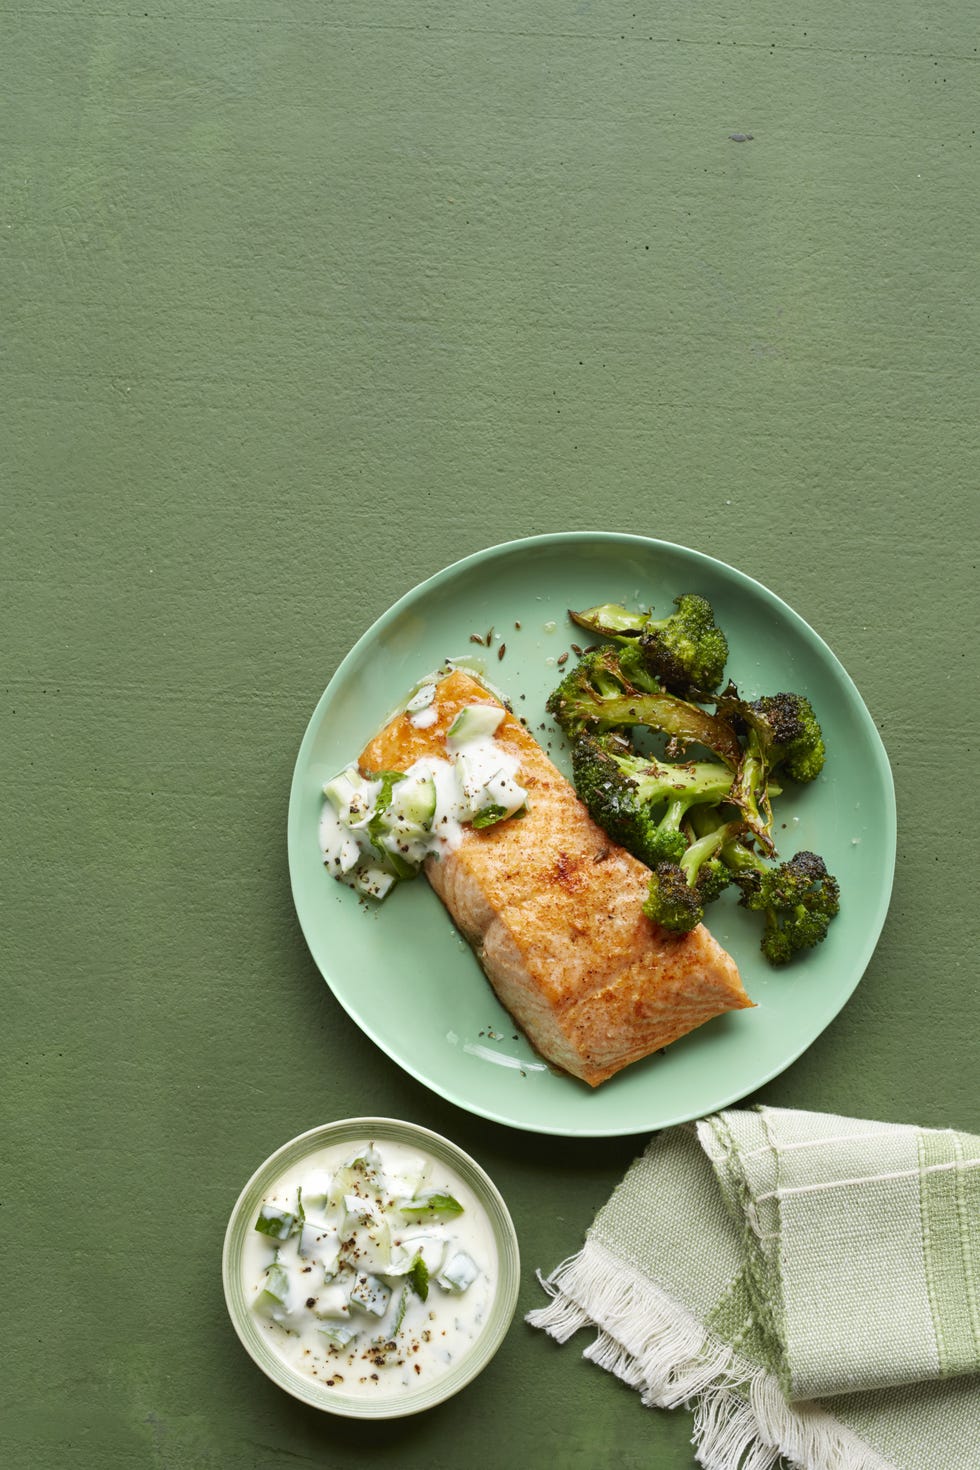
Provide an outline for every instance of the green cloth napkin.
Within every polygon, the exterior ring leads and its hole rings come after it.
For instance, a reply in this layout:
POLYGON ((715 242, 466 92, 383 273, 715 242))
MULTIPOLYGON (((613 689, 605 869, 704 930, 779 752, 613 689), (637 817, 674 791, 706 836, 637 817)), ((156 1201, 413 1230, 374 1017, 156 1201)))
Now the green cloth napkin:
POLYGON ((527 1317, 564 1343, 582 1326, 599 1328, 584 1355, 636 1387, 649 1406, 693 1405, 696 1455, 707 1470, 770 1470, 785 1459, 808 1470, 980 1470, 980 1377, 980 1321, 980 1137, 785 1109, 729 1110, 654 1138, 595 1219, 582 1250, 543 1282, 553 1300, 527 1317))

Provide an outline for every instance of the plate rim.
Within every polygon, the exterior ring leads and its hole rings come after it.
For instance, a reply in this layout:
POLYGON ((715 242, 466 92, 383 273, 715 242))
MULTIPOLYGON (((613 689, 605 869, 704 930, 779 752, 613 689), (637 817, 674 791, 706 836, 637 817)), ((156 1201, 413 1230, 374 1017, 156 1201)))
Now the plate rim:
POLYGON ((359 1028, 388 1059, 436 1095, 474 1116, 525 1132, 558 1137, 595 1138, 633 1136, 691 1121, 727 1107, 756 1091, 790 1068, 841 1013, 863 978, 880 939, 891 903, 897 855, 897 805, 892 767, 882 736, 854 680, 827 642, 790 604, 759 580, 715 556, 683 544, 626 532, 577 530, 545 533, 494 543, 443 566, 404 592, 366 628, 334 669, 306 724, 292 771, 286 823, 287 866, 294 909, 310 957, 335 999, 359 1028), (473 1103, 455 1089, 429 1078, 407 1058, 394 1054, 376 1032, 376 1028, 339 994, 317 958, 298 898, 292 855, 297 843, 302 799, 300 781, 319 720, 334 685, 356 664, 362 651, 412 604, 443 580, 453 578, 482 563, 542 546, 568 543, 621 545, 648 552, 678 553, 712 565, 776 608, 815 643, 855 702, 855 710, 870 739, 882 785, 886 824, 887 868, 882 864, 883 883, 876 908, 865 930, 866 940, 856 955, 853 980, 836 1007, 811 1036, 747 1088, 724 1092, 695 1114, 684 1108, 677 1116, 627 1127, 602 1124, 594 1128, 552 1126, 521 1120, 493 1108, 473 1103))

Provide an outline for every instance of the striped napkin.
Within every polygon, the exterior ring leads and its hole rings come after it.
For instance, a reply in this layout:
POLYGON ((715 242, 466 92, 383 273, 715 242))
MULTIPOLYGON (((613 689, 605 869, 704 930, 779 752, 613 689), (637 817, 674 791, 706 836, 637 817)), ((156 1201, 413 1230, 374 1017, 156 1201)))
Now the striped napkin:
POLYGON ((584 1355, 634 1386, 648 1406, 693 1406, 696 1458, 708 1470, 771 1470, 785 1460, 806 1470, 980 1470, 980 1278, 980 1138, 967 1134, 762 1107, 721 1113, 656 1136, 599 1213, 580 1252, 542 1281, 552 1300, 526 1319, 564 1343, 582 1326, 599 1329, 584 1355))

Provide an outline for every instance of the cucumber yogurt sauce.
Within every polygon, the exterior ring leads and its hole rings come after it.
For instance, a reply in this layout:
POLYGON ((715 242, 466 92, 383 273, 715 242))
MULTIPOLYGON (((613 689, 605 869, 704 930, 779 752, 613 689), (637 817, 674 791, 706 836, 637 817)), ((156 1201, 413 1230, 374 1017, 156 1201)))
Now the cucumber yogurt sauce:
MULTIPOLYGON (((462 708, 446 735, 447 758, 427 756, 415 761, 405 772, 387 771, 368 778, 353 764, 326 783, 318 836, 323 860, 331 875, 368 896, 381 900, 398 881, 415 877, 427 857, 457 848, 467 823, 480 830, 523 813, 528 794, 518 783, 520 761, 493 737, 506 712, 501 706, 480 704, 462 708)), ((405 706, 411 722, 422 729, 436 721, 436 684, 426 682, 405 706)))
POLYGON ((273 1350, 292 1368, 344 1396, 385 1396, 420 1387, 450 1371, 478 1338, 490 1312, 497 1281, 498 1259, 493 1229, 476 1194, 452 1168, 401 1142, 367 1140, 322 1148, 283 1173, 264 1194, 242 1256, 243 1285, 250 1308, 273 1350))

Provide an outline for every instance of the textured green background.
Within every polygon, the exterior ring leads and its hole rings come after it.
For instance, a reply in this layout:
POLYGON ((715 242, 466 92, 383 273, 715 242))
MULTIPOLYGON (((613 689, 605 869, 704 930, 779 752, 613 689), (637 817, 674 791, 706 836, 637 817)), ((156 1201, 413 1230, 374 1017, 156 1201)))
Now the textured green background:
POLYGON ((98 6, 12 5, 0 17, 3 470, 4 1070, 2 1459, 11 1470, 385 1465, 447 1470, 466 1464, 690 1469, 687 1416, 644 1411, 629 1391, 517 1321, 493 1366, 464 1396, 420 1419, 361 1432, 296 1405, 259 1376, 231 1334, 219 1288, 220 1241, 231 1204, 255 1164, 290 1135, 334 1116, 369 1110, 414 1118, 451 1135, 485 1163, 511 1204, 525 1256, 522 1308, 541 1300, 532 1272, 569 1254, 641 1140, 580 1144, 522 1136, 455 1111, 401 1074, 352 1026, 311 966, 291 909, 283 844, 290 769, 308 713, 348 645, 400 592, 464 552, 529 532, 602 526, 678 540, 736 564, 788 599, 834 647, 864 693, 893 758, 901 816, 895 903, 867 978, 837 1023, 765 1095, 768 1101, 977 1129, 975 796, 945 797, 972 744, 976 699, 976 35, 964 0, 939 10, 906 0, 750 4, 285 0, 104 0, 98 6))

